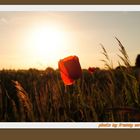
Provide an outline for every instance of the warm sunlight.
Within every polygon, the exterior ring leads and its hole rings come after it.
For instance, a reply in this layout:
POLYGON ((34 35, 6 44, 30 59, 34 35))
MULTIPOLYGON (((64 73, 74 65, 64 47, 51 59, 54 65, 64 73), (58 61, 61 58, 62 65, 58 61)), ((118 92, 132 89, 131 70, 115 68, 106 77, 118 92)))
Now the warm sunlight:
POLYGON ((53 64, 59 60, 63 55, 63 54, 67 54, 67 52, 69 48, 66 46, 67 42, 66 34, 63 29, 62 27, 57 26, 53 24, 39 24, 41 25, 34 26, 28 31, 29 33, 27 39, 28 40, 26 46, 27 47, 28 47, 29 52, 31 55, 31 59, 35 60, 36 62, 40 63, 45 66, 51 62, 54 67, 54 65, 53 64))
POLYGON ((118 46, 114 38, 115 36, 121 40, 127 48, 128 54, 133 66, 135 63, 135 59, 137 55, 140 51, 139 42, 140 31, 138 30, 140 25, 140 12, 83 12, 53 12, 49 11, 39 12, 0 12, 0 69, 28 69, 30 68, 45 69, 48 67, 58 68, 58 61, 68 56, 75 55, 79 57, 80 63, 82 68, 97 67, 104 68, 104 63, 100 60, 104 59, 101 48, 100 43, 103 44, 109 54, 112 61, 115 68, 121 60, 118 56, 119 53, 118 46), (134 23, 136 29, 132 28, 134 23))

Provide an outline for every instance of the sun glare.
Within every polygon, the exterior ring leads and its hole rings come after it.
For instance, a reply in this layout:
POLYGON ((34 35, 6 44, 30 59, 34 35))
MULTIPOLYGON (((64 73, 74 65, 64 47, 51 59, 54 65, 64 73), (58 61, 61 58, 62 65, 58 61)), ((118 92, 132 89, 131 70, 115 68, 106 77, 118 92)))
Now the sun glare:
POLYGON ((31 28, 29 32, 28 39, 26 46, 28 46, 28 48, 31 58, 34 61, 38 62, 45 65, 50 63, 52 64, 57 63, 57 62, 63 55, 67 53, 67 50, 70 48, 66 48, 67 41, 65 40, 67 39, 65 34, 64 30, 61 30, 63 29, 53 25, 47 25, 47 24, 45 25, 39 25, 31 28))

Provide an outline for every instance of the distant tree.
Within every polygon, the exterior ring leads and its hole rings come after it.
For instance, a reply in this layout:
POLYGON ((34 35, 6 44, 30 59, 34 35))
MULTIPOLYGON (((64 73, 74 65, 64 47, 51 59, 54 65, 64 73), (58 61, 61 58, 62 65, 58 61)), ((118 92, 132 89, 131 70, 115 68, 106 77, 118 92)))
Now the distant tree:
POLYGON ((139 94, 140 92, 140 54, 138 54, 135 61, 134 73, 137 80, 139 84, 139 94))
POLYGON ((136 67, 140 67, 140 54, 138 54, 136 58, 135 65, 136 67))
POLYGON ((55 70, 51 67, 47 67, 45 70, 46 75, 50 76, 54 74, 55 72, 55 70))

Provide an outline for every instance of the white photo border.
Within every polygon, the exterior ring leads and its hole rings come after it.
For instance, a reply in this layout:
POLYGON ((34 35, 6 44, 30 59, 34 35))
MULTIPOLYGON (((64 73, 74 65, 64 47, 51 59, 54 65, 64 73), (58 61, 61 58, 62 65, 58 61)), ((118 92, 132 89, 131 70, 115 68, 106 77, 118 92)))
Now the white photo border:
MULTIPOLYGON (((139 129, 140 127, 140 122, 133 122, 135 123, 129 122, 86 122, 0 122, 0 129, 139 129)), ((79 12, 86 11, 100 11, 110 12, 117 11, 119 12, 128 11, 126 12, 133 11, 131 12, 135 11, 139 12, 140 10, 140 5, 0 5, 0 12, 25 12, 36 12, 40 11, 52 12, 59 12, 75 11, 79 12)))

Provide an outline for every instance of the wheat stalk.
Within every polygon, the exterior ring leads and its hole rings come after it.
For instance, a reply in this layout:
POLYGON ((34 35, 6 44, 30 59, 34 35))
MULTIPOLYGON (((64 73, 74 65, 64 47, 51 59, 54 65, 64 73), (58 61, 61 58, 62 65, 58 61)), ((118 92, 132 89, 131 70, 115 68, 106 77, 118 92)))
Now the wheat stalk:
POLYGON ((22 116, 23 120, 26 120, 26 118, 30 121, 34 121, 33 111, 32 106, 32 104, 28 96, 28 95, 21 85, 18 81, 11 81, 13 82, 15 87, 17 91, 17 96, 19 100, 21 112, 23 113, 20 113, 24 116, 22 116))

